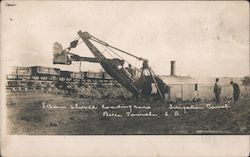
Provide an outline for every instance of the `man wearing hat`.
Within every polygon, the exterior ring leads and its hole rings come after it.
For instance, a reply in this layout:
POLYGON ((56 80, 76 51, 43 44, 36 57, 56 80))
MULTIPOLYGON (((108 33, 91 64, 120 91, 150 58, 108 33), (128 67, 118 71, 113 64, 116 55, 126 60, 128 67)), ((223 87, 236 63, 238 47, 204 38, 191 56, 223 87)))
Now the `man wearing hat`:
POLYGON ((216 103, 220 103, 220 99, 221 87, 219 84, 219 78, 216 78, 216 81, 214 87, 215 101, 216 103))

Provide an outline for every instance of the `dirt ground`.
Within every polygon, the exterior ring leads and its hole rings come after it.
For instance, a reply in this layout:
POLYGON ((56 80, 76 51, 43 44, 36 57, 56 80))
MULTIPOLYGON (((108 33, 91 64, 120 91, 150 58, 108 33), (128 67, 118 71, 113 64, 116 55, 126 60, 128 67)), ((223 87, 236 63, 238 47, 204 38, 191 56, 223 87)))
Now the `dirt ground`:
MULTIPOLYGON (((7 129, 10 134, 48 135, 108 135, 131 134, 136 135, 153 134, 157 135, 164 134, 250 134, 250 98, 246 98, 236 103, 230 103, 230 108, 210 109, 191 109, 186 111, 179 109, 170 109, 168 103, 160 101, 142 101, 114 99, 91 99, 66 96, 55 94, 33 93, 27 94, 9 94, 7 97, 7 129), (150 112, 158 116, 128 116, 129 108, 111 109, 104 109, 103 106, 134 106, 132 113, 141 113, 142 115, 150 112), (114 115, 108 115, 103 112, 120 114, 121 118, 114 115), (76 102, 79 108, 75 109, 76 102), (143 108, 143 106, 151 108, 143 108)), ((172 104, 172 106, 195 106, 204 107, 209 103, 213 106, 222 106, 229 102, 223 102, 220 104, 214 104, 211 102, 205 103, 182 103, 172 104)))

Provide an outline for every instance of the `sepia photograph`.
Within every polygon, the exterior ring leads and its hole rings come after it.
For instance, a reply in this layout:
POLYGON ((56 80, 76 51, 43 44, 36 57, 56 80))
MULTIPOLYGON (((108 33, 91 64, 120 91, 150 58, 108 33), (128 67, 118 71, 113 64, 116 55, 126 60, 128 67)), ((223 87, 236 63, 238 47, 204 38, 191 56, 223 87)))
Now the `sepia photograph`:
POLYGON ((250 64, 249 41, 249 2, 244 1, 100 1, 1 1, 1 81, 3 90, 1 108, 5 133, 9 135, 34 135, 39 136, 58 135, 62 136, 119 135, 250 135, 250 64))

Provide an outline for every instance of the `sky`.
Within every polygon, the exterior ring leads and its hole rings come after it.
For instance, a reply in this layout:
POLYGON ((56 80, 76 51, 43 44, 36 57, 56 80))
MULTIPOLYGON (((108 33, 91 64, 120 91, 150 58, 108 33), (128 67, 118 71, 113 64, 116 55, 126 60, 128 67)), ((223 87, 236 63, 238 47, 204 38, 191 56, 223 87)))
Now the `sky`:
MULTIPOLYGON (((176 60, 176 74, 183 76, 218 77, 240 77, 249 75, 250 71, 249 64, 250 59, 249 48, 249 3, 245 1, 221 1, 217 2, 213 1, 180 1, 156 1, 147 2, 143 1, 96 1, 94 2, 86 1, 4 1, 1 4, 1 61, 3 67, 16 66, 32 66, 36 65, 54 67, 66 70, 79 71, 79 63, 75 62, 71 65, 55 65, 52 63, 53 55, 52 47, 54 42, 58 42, 62 44, 64 48, 68 47, 70 42, 77 38, 77 33, 79 30, 86 31, 98 38, 114 46, 140 57, 147 58, 150 65, 156 74, 163 75, 170 75, 170 60, 176 60), (14 6, 7 6, 6 3, 15 4, 14 6)), ((70 52, 83 56, 94 57, 83 42, 75 49, 70 52)), ((84 62, 81 67, 83 71, 88 70, 97 71, 102 67, 97 64, 84 62)), ((121 55, 132 64, 140 67, 142 63, 140 61, 125 55, 121 55)), ((104 48, 101 46, 97 47, 103 52, 104 48)), ((105 50, 104 54, 110 56, 105 50)))

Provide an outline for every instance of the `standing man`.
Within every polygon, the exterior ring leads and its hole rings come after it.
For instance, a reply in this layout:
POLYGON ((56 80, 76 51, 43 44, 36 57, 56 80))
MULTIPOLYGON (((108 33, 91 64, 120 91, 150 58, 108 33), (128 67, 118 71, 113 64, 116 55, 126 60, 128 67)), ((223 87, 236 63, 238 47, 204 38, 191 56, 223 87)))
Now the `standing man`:
POLYGON ((220 103, 220 99, 221 87, 219 84, 219 78, 216 78, 216 81, 214 87, 215 101, 216 103, 220 103))
POLYGON ((148 60, 143 60, 143 64, 141 70, 141 77, 144 76, 144 70, 148 69, 149 68, 148 64, 148 60))
POLYGON ((230 83, 233 87, 233 96, 235 104, 239 99, 240 91, 239 85, 236 83, 232 81, 230 83))
POLYGON ((134 69, 133 69, 131 64, 129 64, 128 67, 124 68, 127 70, 131 76, 132 79, 134 75, 134 69))

